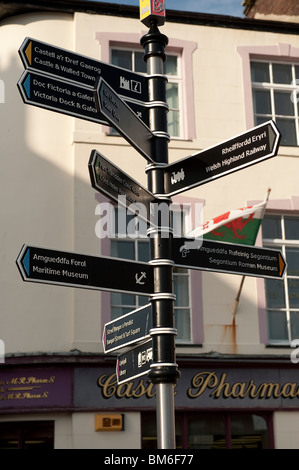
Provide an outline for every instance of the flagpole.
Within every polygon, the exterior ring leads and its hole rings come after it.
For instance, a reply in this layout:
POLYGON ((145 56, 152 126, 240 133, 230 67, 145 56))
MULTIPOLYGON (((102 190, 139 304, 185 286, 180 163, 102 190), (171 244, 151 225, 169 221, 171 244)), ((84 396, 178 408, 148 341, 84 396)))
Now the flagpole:
POLYGON ((240 296, 242 291, 243 286, 245 279, 245 277, 247 276, 243 275, 241 281, 237 295, 235 299, 235 301, 233 309, 233 316, 235 316, 238 308, 240 296))

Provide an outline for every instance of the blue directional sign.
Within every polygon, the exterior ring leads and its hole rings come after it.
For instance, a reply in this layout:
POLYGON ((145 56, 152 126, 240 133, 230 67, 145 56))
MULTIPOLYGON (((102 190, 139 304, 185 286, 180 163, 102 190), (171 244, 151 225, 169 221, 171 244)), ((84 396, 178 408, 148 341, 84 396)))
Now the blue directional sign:
MULTIPOLYGON (((98 113, 95 103, 93 89, 78 83, 66 81, 43 73, 32 70, 25 70, 18 83, 18 87, 24 102, 38 107, 78 118, 105 125, 108 125, 106 118, 98 113)), ((147 123, 146 115, 143 111, 143 106, 134 102, 134 113, 144 116, 147 123)))
POLYGON ((97 257, 81 254, 53 250, 24 245, 17 259, 17 265, 24 281, 90 289, 126 292, 150 296, 154 291, 153 271, 151 266, 147 263, 143 263, 125 260, 117 258, 97 257))
POLYGON ((34 71, 25 71, 18 82, 19 89, 24 102, 38 107, 94 122, 104 124, 108 122, 100 116, 95 107, 94 99, 92 90, 77 83, 65 82, 59 79, 34 71))

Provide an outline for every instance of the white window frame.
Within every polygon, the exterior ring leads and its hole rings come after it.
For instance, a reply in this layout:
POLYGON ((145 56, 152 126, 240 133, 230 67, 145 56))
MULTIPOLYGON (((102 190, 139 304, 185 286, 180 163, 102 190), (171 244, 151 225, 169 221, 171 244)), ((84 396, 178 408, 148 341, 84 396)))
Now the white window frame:
POLYGON ((244 103, 245 111, 246 127, 249 129, 254 127, 254 118, 253 103, 252 90, 251 75, 250 62, 259 60, 260 59, 264 61, 290 62, 299 63, 299 48, 287 43, 280 43, 273 45, 245 46, 236 47, 241 58, 243 73, 244 95, 244 103))
MULTIPOLYGON (((191 141, 196 138, 195 113, 194 91, 193 78, 193 65, 192 58, 193 52, 197 49, 198 45, 196 42, 180 40, 182 39, 169 38, 169 42, 166 50, 166 54, 175 54, 180 57, 180 67, 182 85, 179 93, 180 107, 180 127, 181 137, 172 137, 173 140, 186 140, 191 141)), ((100 42, 101 50, 101 60, 105 62, 110 62, 110 52, 111 48, 122 48, 133 49, 139 48, 141 36, 147 33, 144 30, 141 35, 132 33, 96 32, 96 39, 100 42)), ((106 125, 105 133, 109 134, 109 129, 106 125)))
POLYGON ((299 62, 281 61, 276 60, 258 59, 252 58, 250 63, 255 62, 263 63, 269 65, 269 72, 270 82, 252 82, 252 89, 266 90, 270 90, 271 112, 267 120, 272 119, 275 121, 278 118, 294 120, 295 124, 297 147, 299 144, 299 117, 298 110, 297 101, 293 104, 294 110, 294 116, 281 115, 277 114, 275 109, 274 94, 276 90, 280 91, 289 92, 291 100, 292 93, 297 94, 299 87, 296 83, 295 66, 299 66, 299 62), (292 69, 292 81, 290 84, 286 84, 274 83, 273 76, 273 64, 286 65, 290 65, 292 69))
MULTIPOLYGON (((280 343, 282 344, 274 343, 269 341, 267 307, 266 303, 265 282, 264 278, 257 278, 256 281, 257 285, 258 307, 259 329, 260 339, 260 343, 263 344, 267 347, 273 347, 277 346, 284 347, 290 347, 285 343, 280 343)), ((299 196, 293 196, 289 199, 283 199, 269 200, 267 206, 266 215, 282 215, 299 217, 299 196)), ((260 230, 257 237, 256 244, 258 246, 263 246, 262 230, 260 230)), ((248 205, 257 203, 263 201, 248 201, 248 205)))
MULTIPOLYGON (((289 275, 286 268, 286 272, 284 278, 281 282, 283 282, 284 288, 285 304, 285 308, 277 308, 267 307, 267 310, 270 311, 285 312, 286 316, 286 327, 288 335, 288 340, 277 340, 269 338, 269 344, 274 345, 289 346, 292 340, 297 338, 292 338, 291 327, 291 312, 299 312, 299 308, 291 308, 289 298, 288 279, 295 279, 299 280, 299 276, 289 275)), ((280 219, 281 231, 282 239, 269 239, 263 238, 263 246, 274 249, 278 249, 282 251, 282 254, 285 260, 286 258, 286 249, 289 247, 295 247, 299 249, 299 239, 297 240, 285 239, 285 217, 293 217, 299 220, 298 215, 292 215, 284 213, 272 213, 268 216, 279 217, 280 219)))

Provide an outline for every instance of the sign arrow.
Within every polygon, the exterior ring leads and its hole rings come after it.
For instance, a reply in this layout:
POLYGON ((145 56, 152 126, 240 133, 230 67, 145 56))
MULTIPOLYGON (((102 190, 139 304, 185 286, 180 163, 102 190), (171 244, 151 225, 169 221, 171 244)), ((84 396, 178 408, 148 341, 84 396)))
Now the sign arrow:
POLYGON ((143 187, 102 155, 101 153, 94 149, 91 153, 89 163, 89 170, 92 187, 101 193, 111 198, 118 203, 126 207, 135 214, 138 212, 138 217, 151 223, 151 203, 159 203, 159 201, 153 194, 143 187))
POLYGON ((263 161, 277 155, 281 136, 274 122, 269 121, 235 137, 169 165, 165 169, 165 191, 169 197, 180 192, 186 191, 231 173, 263 161))
POLYGON ((141 295, 146 295, 150 296, 154 291, 153 271, 151 266, 147 263, 136 262, 117 258, 97 257, 87 255, 47 249, 24 245, 16 261, 22 277, 24 281, 36 282, 57 285, 90 289, 124 292, 129 292, 141 295), (142 283, 138 282, 142 277, 142 283))
POLYGON ((95 100, 98 111, 110 124, 113 127, 146 159, 154 163, 153 152, 155 137, 149 128, 144 123, 130 108, 103 78, 99 78, 96 84, 95 93, 95 100))
POLYGON ((152 311, 151 304, 147 304, 147 305, 120 317, 104 325, 103 336, 103 345, 105 353, 110 353, 116 350, 124 348, 134 343, 145 340, 149 337, 152 326, 152 311))
POLYGON ((286 268, 286 263, 280 251, 252 246, 246 245, 236 245, 229 243, 223 243, 199 239, 177 238, 173 238, 173 254, 172 258, 176 266, 185 268, 244 275, 248 276, 268 278, 282 278, 286 268))

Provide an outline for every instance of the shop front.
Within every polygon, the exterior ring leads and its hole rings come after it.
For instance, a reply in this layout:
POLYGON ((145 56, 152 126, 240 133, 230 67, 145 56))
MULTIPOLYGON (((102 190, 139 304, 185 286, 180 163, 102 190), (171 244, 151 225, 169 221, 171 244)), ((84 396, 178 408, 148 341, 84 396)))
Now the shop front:
MULTIPOLYGON (((39 358, 38 364, 28 363, 22 367, 6 363, 0 369, 0 448, 31 447, 62 448, 63 444, 55 434, 59 429, 58 422, 68 427, 73 448, 136 448, 153 449, 157 447, 155 409, 155 386, 147 380, 146 376, 118 385, 113 361, 102 358, 81 357, 76 363, 74 358, 47 364, 39 358)), ((276 449, 282 432, 288 432, 288 418, 297 413, 299 394, 299 377, 296 367, 287 361, 256 359, 243 361, 239 358, 227 360, 223 359, 185 358, 179 361, 181 376, 175 389, 176 427, 176 448, 195 449, 235 449, 239 448, 254 449, 276 449), (279 430, 274 424, 279 421, 279 430), (283 419, 276 419, 279 414, 283 419)))

